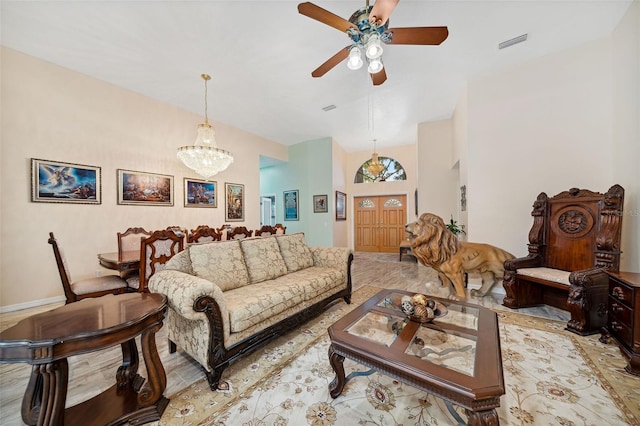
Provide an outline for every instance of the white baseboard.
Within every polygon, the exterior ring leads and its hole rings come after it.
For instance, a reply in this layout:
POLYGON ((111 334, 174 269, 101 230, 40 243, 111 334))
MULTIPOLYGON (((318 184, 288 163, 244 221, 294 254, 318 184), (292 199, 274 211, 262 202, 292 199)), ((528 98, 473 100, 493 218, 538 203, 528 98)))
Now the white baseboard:
POLYGON ((46 299, 41 299, 24 303, 17 304, 5 306, 0 307, 0 313, 5 313, 17 311, 25 309, 37 307, 50 304, 62 302, 66 300, 65 296, 58 296, 46 299))

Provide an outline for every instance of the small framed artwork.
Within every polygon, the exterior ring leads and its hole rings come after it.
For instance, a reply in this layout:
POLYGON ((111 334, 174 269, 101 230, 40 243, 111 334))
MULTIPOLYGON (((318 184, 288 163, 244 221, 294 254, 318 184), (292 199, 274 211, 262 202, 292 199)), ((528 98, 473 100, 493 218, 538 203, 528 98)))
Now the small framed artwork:
POLYGON ((119 205, 136 205, 159 206, 174 206, 173 194, 174 190, 174 179, 172 175, 167 175, 119 169, 117 170, 118 202, 119 205))
POLYGON ((314 195, 313 197, 314 213, 327 213, 328 211, 328 196, 326 195, 314 195))
POLYGON ((461 201, 461 211, 465 211, 467 210, 466 193, 466 185, 464 185, 460 187, 461 201))
POLYGON ((289 191, 284 191, 284 220, 299 220, 299 190, 291 190, 289 191))
POLYGON ((101 204, 101 167, 37 159, 31 158, 32 202, 78 203, 85 204, 101 204))
POLYGON ((245 217, 244 204, 245 206, 244 193, 244 184, 225 183, 226 203, 226 212, 225 221, 244 221, 245 217))
POLYGON ((217 182, 188 178, 184 178, 184 207, 202 207, 217 208, 217 182))
POLYGON ((336 191, 336 221, 341 221, 346 220, 346 194, 342 192, 338 191, 336 191))

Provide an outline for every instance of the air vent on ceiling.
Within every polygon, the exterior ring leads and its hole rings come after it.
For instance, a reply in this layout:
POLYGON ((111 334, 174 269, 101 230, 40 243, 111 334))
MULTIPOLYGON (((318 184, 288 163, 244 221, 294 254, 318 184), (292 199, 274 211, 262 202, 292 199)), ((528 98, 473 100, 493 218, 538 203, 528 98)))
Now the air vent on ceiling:
POLYGON ((329 105, 322 108, 323 111, 327 112, 331 110, 336 109, 336 106, 332 104, 333 105, 329 105))
POLYGON ((499 43, 498 47, 499 49, 503 49, 514 45, 523 42, 527 40, 528 34, 524 34, 519 36, 503 42, 499 43))

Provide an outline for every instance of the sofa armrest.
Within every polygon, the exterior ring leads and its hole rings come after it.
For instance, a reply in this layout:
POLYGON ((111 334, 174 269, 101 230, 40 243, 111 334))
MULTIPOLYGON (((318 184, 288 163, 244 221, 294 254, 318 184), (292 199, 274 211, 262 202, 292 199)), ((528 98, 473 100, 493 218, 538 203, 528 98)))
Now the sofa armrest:
POLYGON ((224 295, 221 289, 215 284, 205 279, 179 271, 165 269, 154 274, 149 281, 149 287, 150 291, 164 294, 167 296, 169 306, 179 314, 187 319, 203 319, 204 314, 194 310, 194 302, 202 296, 207 296, 216 300, 219 308, 222 319, 228 319, 228 313, 224 295))

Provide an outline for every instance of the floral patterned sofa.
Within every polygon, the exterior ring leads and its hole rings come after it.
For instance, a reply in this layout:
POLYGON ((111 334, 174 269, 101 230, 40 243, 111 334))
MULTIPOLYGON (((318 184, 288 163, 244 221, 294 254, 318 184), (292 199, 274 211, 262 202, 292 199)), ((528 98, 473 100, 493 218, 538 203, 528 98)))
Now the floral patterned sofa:
POLYGON ((150 291, 165 294, 169 304, 168 327, 170 353, 175 352, 178 346, 203 366, 212 391, 217 389, 223 371, 233 360, 284 333, 322 311, 331 301, 341 298, 350 304, 352 251, 346 248, 308 247, 302 233, 190 245, 168 262, 165 269, 153 275, 149 283, 150 291))

